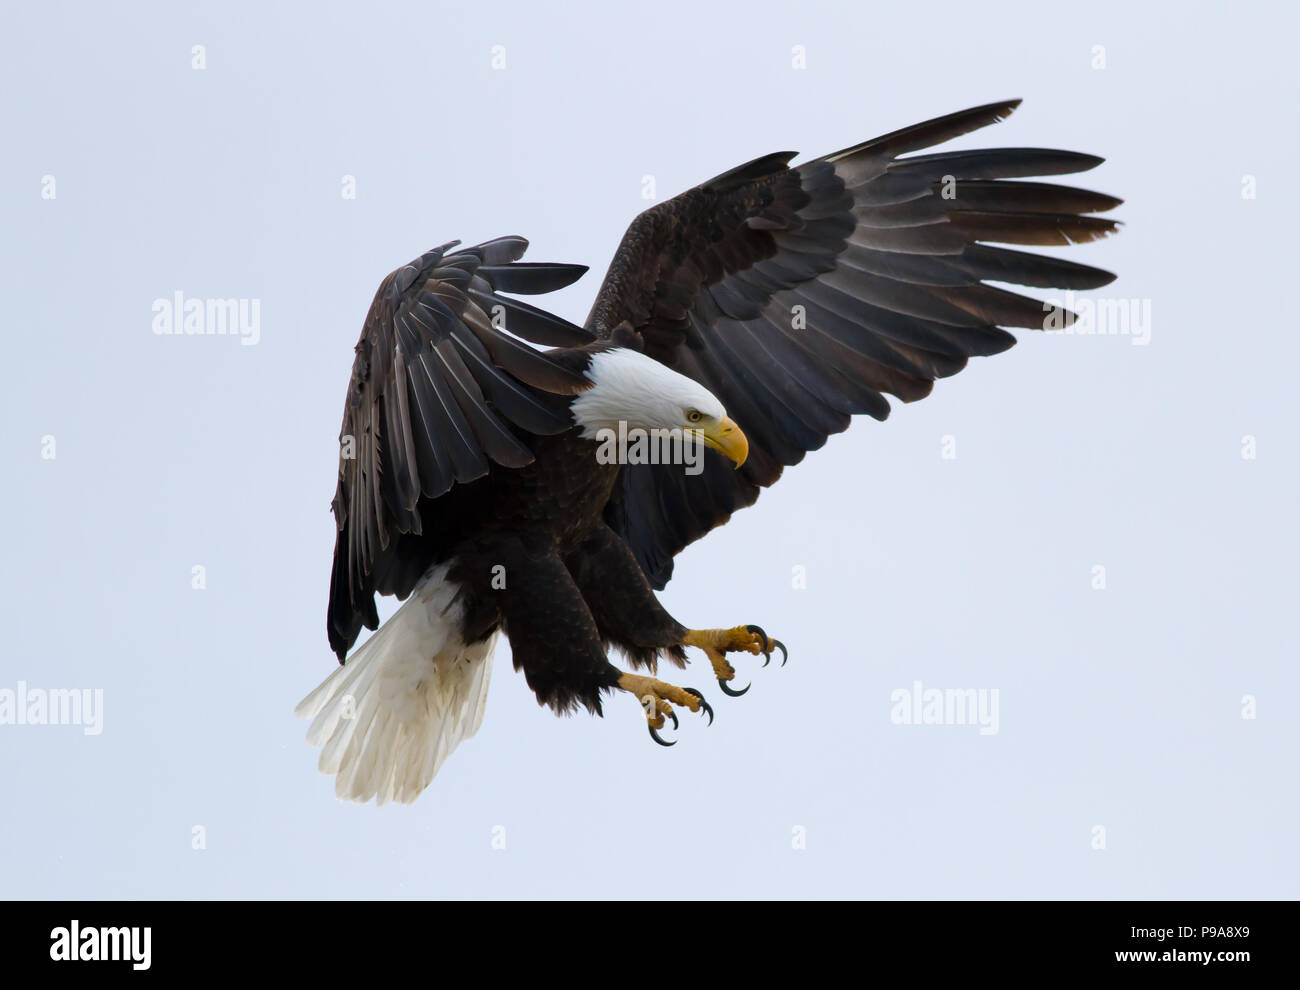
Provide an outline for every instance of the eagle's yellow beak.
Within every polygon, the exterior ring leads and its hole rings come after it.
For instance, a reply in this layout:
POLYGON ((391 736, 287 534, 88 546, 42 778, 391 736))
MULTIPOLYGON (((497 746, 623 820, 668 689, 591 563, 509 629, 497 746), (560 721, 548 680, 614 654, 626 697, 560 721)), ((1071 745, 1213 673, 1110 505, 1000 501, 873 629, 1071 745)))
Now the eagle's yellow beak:
POLYGON ((725 416, 716 427, 705 428, 701 431, 703 444, 719 451, 732 461, 737 469, 745 462, 748 452, 748 441, 744 434, 732 419, 725 416))

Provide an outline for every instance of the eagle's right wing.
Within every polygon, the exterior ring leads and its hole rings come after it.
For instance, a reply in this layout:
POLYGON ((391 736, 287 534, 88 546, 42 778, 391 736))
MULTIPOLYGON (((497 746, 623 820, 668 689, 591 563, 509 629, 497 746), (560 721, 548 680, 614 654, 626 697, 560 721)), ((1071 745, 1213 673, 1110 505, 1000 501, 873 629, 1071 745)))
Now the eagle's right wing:
POLYGON ((1100 163, 1098 156, 1032 147, 916 153, 1002 119, 1020 103, 1012 100, 948 114, 793 167, 786 151, 745 163, 643 213, 631 224, 607 273, 587 325, 602 338, 621 332, 641 340, 646 354, 704 385, 718 397, 749 440, 749 458, 738 472, 720 457, 706 457, 703 474, 689 475, 668 464, 627 467, 605 517, 627 542, 653 586, 662 588, 671 575, 674 556, 744 506, 859 413, 883 420, 890 410, 885 392, 908 402, 928 395, 935 379, 958 373, 970 357, 998 353, 1016 341, 1003 327, 1038 328, 1069 323, 1071 314, 986 282, 1064 289, 1095 288, 1113 280, 1111 273, 1070 261, 991 245, 1057 246, 1094 240, 1116 230, 1116 221, 1090 215, 1116 206, 1118 198, 1066 186, 1015 179, 1082 172, 1100 163))
POLYGON ((419 502, 487 474, 490 462, 519 468, 533 459, 509 425, 537 435, 559 434, 572 425, 566 410, 547 395, 570 396, 589 387, 592 382, 524 342, 560 347, 581 346, 594 339, 590 333, 548 313, 497 293, 541 293, 567 286, 588 270, 580 265, 517 263, 528 243, 521 237, 505 237, 447 254, 458 242, 431 250, 383 279, 366 318, 348 389, 342 427, 338 485, 333 505, 337 531, 328 614, 330 647, 342 660, 364 626, 377 628, 374 592, 406 595, 419 574, 407 575, 394 549, 400 535, 421 533, 419 502))

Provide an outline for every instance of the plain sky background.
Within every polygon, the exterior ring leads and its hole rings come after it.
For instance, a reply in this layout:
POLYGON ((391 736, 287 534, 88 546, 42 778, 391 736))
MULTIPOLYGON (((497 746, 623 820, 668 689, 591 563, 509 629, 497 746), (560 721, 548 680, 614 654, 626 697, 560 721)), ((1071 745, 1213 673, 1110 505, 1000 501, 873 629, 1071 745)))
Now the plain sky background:
POLYGON ((67 726, 0 726, 0 895, 11 897, 1014 897, 1079 898, 1292 897, 1297 896, 1296 401, 1296 15, 1290 5, 986 4, 269 4, 8 4, 0 37, 4 151, 0 158, 5 366, 0 441, 6 465, 0 687, 102 688, 103 733, 67 726), (1010 119, 950 147, 1055 146, 1107 156, 1098 170, 1064 180, 1124 197, 1122 235, 1065 253, 1122 275, 1094 297, 1150 300, 1151 338, 1025 334, 1012 352, 973 365, 882 425, 863 418, 680 560, 665 604, 694 627, 758 621, 792 648, 784 670, 739 660, 746 698, 723 698, 702 659, 676 681, 701 686, 718 712, 713 727, 687 716, 672 751, 651 744, 634 698, 612 699, 605 718, 558 719, 537 705, 501 644, 485 722, 413 807, 339 803, 291 709, 335 664, 324 635, 339 421, 360 321, 382 276, 433 244, 519 233, 531 239, 530 259, 590 263, 592 273, 542 304, 580 323, 650 174, 663 198, 762 153, 789 148, 815 156, 935 115, 1015 95, 1026 102, 1010 119), (260 341, 154 335, 152 303, 175 293, 261 300, 260 341), (920 680, 926 687, 998 689, 1000 731, 892 723, 890 693, 920 680))

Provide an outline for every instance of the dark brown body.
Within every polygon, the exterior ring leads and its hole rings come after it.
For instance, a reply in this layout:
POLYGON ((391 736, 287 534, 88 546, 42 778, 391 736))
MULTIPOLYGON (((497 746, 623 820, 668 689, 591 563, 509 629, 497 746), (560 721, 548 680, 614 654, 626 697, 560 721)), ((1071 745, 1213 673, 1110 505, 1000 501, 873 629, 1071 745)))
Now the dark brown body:
POLYGON ((558 436, 529 438, 536 460, 520 469, 494 468, 488 475, 421 507, 426 524, 419 555, 436 563, 454 561, 448 578, 458 585, 465 607, 462 635, 467 643, 477 642, 501 627, 509 637, 516 669, 521 669, 540 702, 566 712, 580 704, 599 713, 601 689, 613 688, 621 672, 606 659, 610 646, 617 646, 636 664, 651 664, 662 650, 679 663, 685 659, 679 644, 686 630, 663 609, 625 542, 606 525, 604 512, 623 468, 597 462, 595 443, 581 438, 576 428, 558 436))

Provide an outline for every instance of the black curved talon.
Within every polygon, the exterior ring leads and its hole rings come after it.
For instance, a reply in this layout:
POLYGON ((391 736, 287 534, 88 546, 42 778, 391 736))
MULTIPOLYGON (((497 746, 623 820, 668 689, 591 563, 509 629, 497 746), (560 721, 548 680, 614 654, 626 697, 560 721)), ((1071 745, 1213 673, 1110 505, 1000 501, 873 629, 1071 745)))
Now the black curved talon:
POLYGON ((778 640, 773 640, 773 642, 777 648, 781 651, 782 657, 781 666, 784 667, 788 658, 788 651, 784 644, 778 640))
POLYGON ((702 711, 708 715, 709 719, 709 726, 713 721, 714 713, 712 708, 701 693, 697 690, 692 688, 682 688, 685 692, 698 698, 700 702, 702 711))
MULTIPOLYGON (((655 742, 662 746, 668 747, 676 745, 676 741, 667 741, 658 735, 658 730, 652 725, 648 726, 650 735, 655 742)), ((674 711, 670 710, 667 715, 672 721, 675 730, 679 728, 679 721, 674 711)))
POLYGON ((723 693, 731 697, 740 697, 747 693, 753 684, 748 685, 743 689, 738 691, 733 690, 729 687, 728 682, 721 678, 718 678, 718 684, 723 693))
MULTIPOLYGON (((762 627, 752 624, 745 627, 747 631, 761 637, 764 645, 761 651, 765 658, 762 666, 766 667, 770 661, 771 657, 771 651, 766 647, 769 639, 762 627)), ((784 654, 785 650, 784 646, 780 646, 784 654)), ((779 641, 772 641, 779 645, 779 641)))

